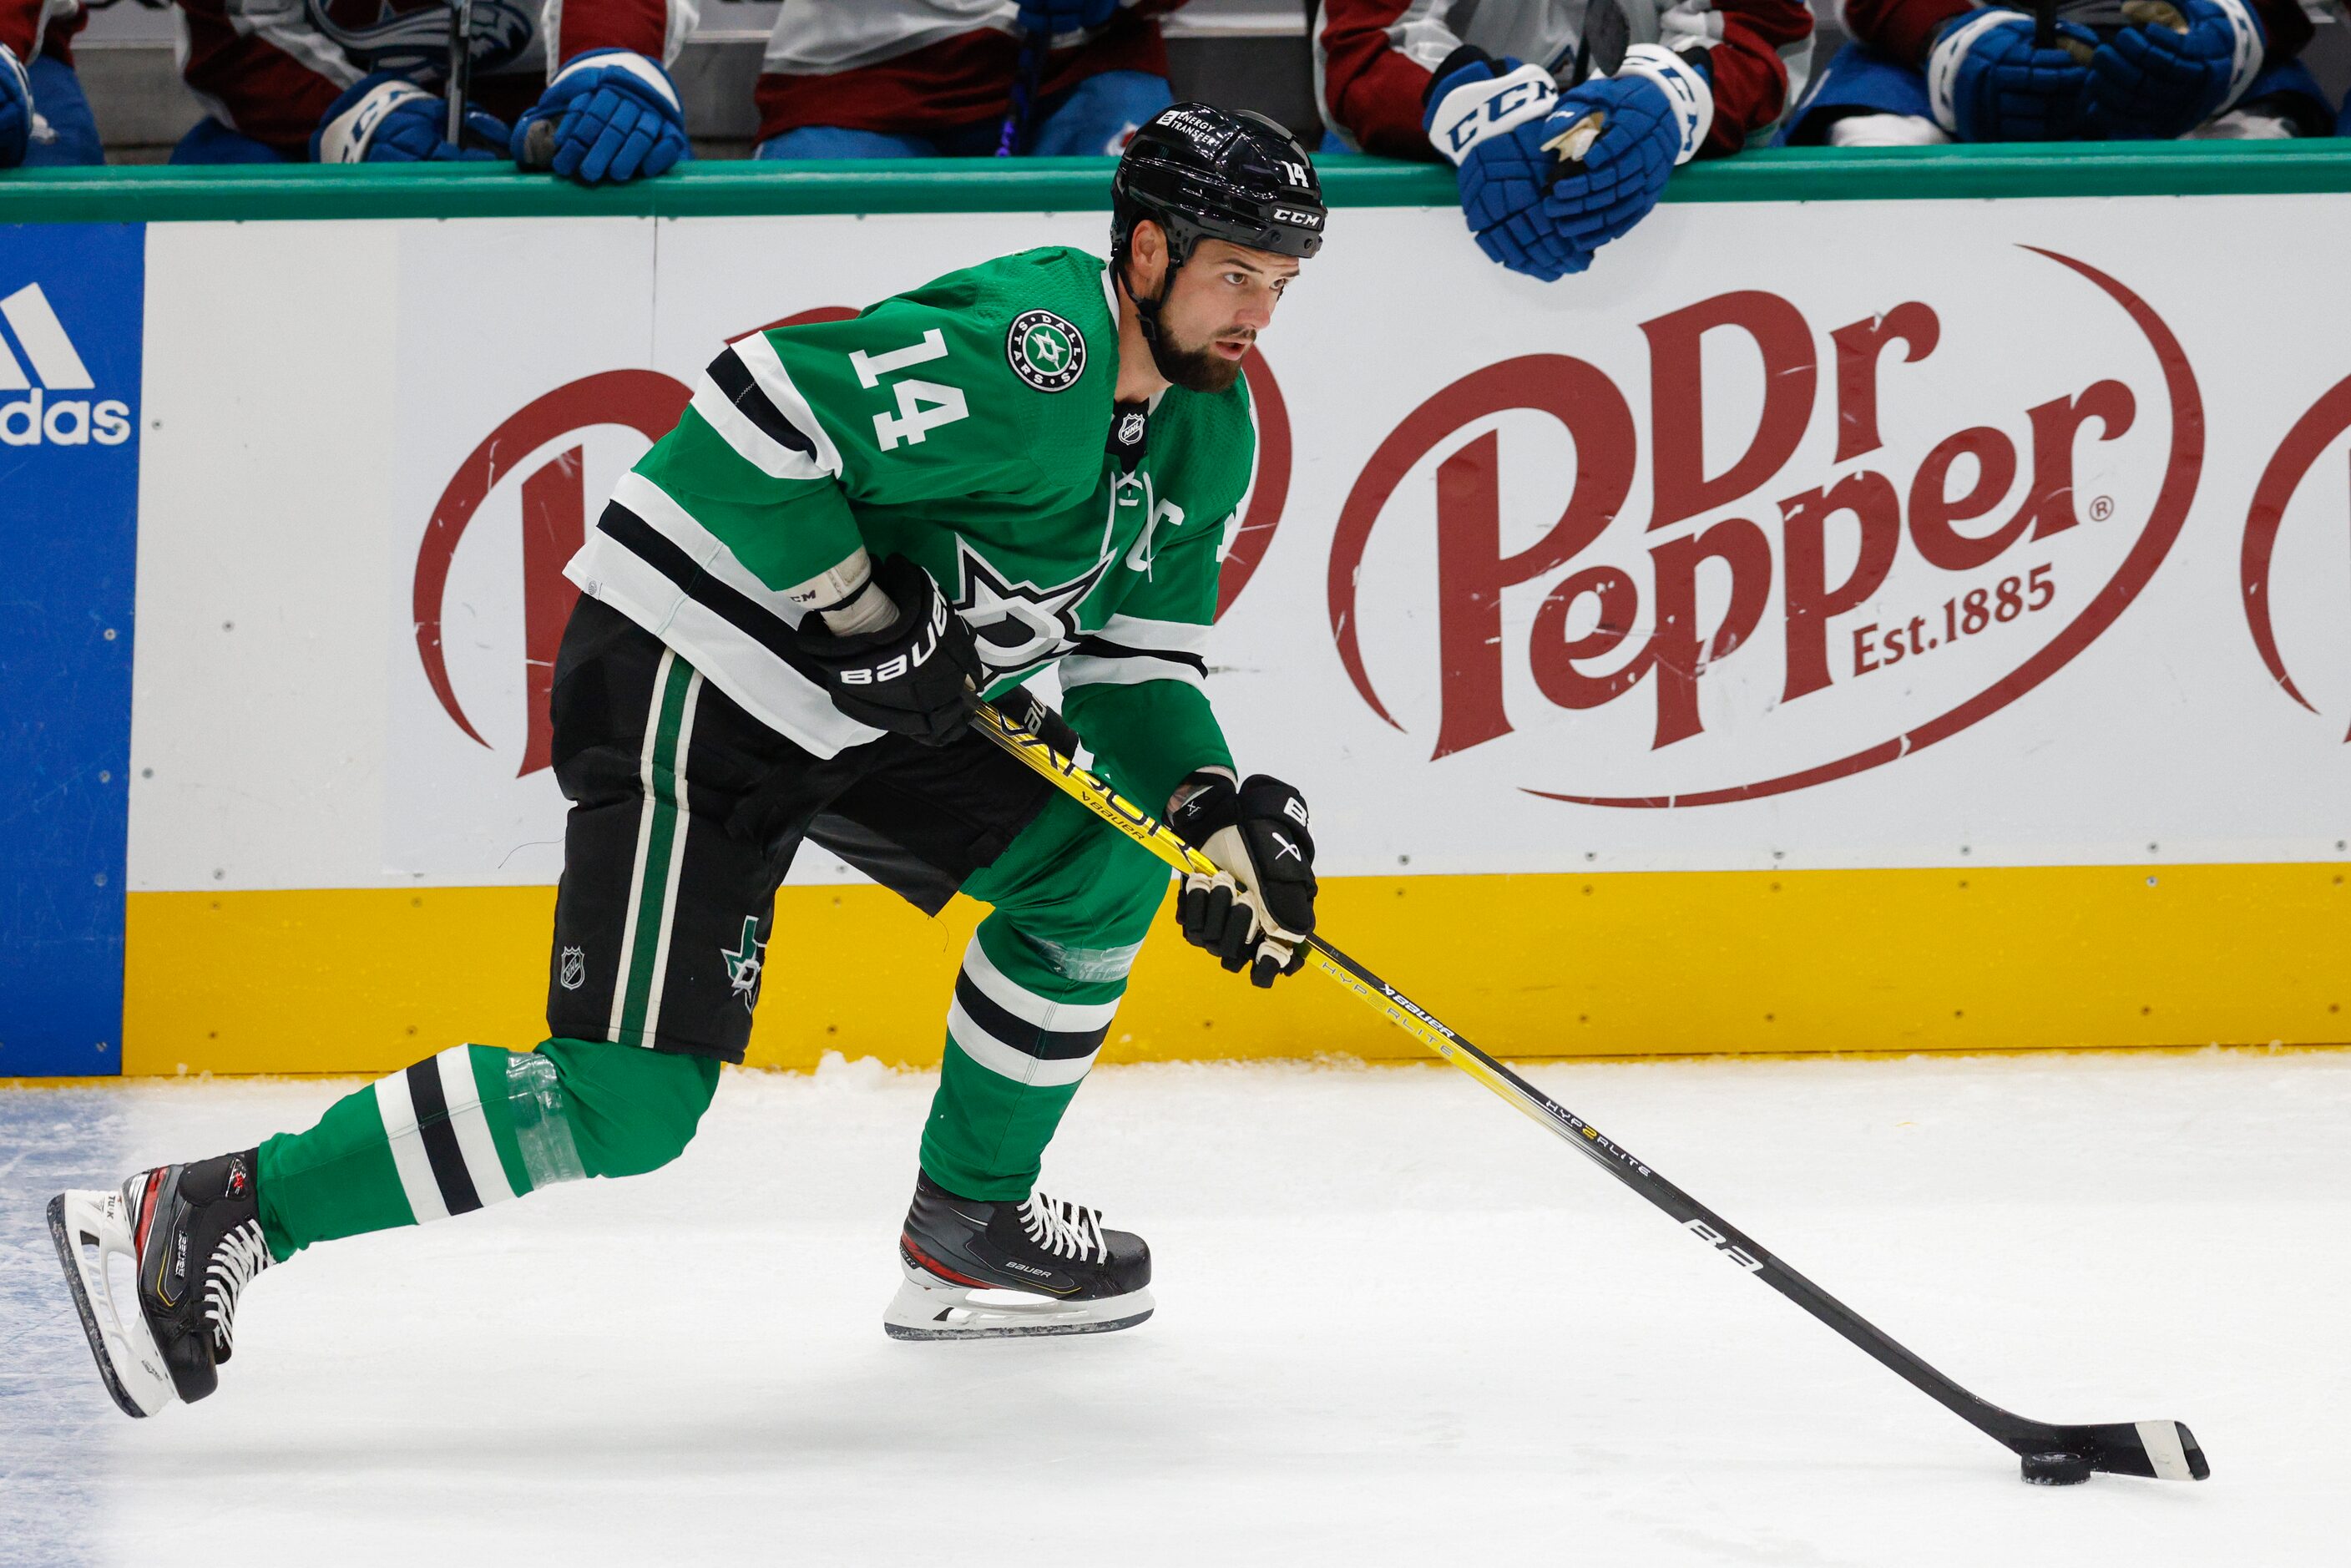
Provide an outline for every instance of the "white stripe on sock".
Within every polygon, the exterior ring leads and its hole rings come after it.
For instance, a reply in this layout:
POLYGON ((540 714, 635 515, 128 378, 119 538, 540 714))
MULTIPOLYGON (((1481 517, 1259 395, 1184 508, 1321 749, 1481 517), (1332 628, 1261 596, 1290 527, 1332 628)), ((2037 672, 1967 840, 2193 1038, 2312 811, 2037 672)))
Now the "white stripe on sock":
POLYGON ((1064 1086, 1080 1082, 1091 1069, 1098 1051, 1081 1058, 1046 1060, 1034 1057, 990 1035, 974 1020, 958 1001, 951 1003, 947 1021, 951 1040, 978 1065, 998 1075, 1025 1085, 1042 1087, 1064 1086))
POLYGON ((478 1087, 472 1071, 469 1046, 458 1045, 440 1053, 434 1058, 450 1121, 475 1194, 485 1207, 509 1200, 517 1196, 508 1181, 479 1097, 478 1087))
POLYGON ((398 1176, 415 1222, 421 1224, 449 1218, 417 1127, 415 1113, 404 1070, 379 1080, 372 1085, 377 1107, 398 1176))
POLYGON ((968 944, 963 960, 963 971, 984 995, 1015 1016, 1043 1029, 1062 1032, 1081 1032, 1107 1028, 1116 1014, 1119 1001, 1090 1004, 1057 1001, 1026 988, 1006 975, 989 959, 976 934, 968 944))

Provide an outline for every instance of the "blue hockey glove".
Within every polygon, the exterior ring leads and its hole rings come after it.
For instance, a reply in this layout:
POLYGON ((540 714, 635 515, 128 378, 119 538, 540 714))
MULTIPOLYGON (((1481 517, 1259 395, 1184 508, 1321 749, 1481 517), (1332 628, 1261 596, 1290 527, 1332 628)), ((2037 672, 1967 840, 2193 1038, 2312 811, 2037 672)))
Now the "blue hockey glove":
POLYGON ((2109 139, 2168 139, 2182 135, 2234 103, 2262 68, 2266 40, 2262 24, 2241 0, 2127 0, 2122 11, 2129 23, 2097 47, 2089 66, 2093 77, 2088 112, 2091 128, 2109 139))
POLYGON ((1711 125, 1712 99, 1704 68, 1658 46, 1645 44, 1632 47, 1614 76, 1581 84, 1564 92, 1544 125, 1544 144, 1564 158, 1543 202, 1558 231, 1579 247, 1589 252, 1629 231, 1653 210, 1674 167, 1694 156, 1711 125))
POLYGON ((2096 37, 2076 24, 2059 23, 2057 47, 2045 50, 2033 47, 2034 22, 2029 15, 1993 5, 1961 14, 1944 26, 1928 57, 1927 76, 1932 113, 1942 129, 1965 142, 2078 140, 2085 128, 2091 80, 2088 63, 2096 46, 2096 37))
POLYGON ((527 169, 546 169, 585 184, 655 177, 691 156, 684 115, 674 84, 659 64, 631 50, 610 48, 584 52, 559 70, 537 104, 516 123, 511 146, 516 163, 527 169))
POLYGON ((1465 48, 1446 62, 1464 61, 1433 81, 1426 96, 1423 124, 1433 147, 1458 165, 1458 186, 1467 224, 1489 258, 1514 271, 1549 282, 1589 267, 1591 255, 1561 234, 1543 203, 1544 188, 1559 164, 1555 152, 1544 151, 1545 120, 1559 95, 1548 71, 1510 58, 1496 60, 1465 48))
POLYGON ((1106 25, 1118 10, 1118 0, 1018 0, 1017 25, 1024 33, 1042 33, 1050 37, 1106 25))
POLYGON ((446 100, 386 71, 363 77, 330 103, 310 140, 311 159, 318 163, 354 163, 365 162, 488 161, 496 155, 474 142, 502 148, 508 139, 507 127, 492 116, 469 109, 465 118, 466 146, 461 148, 444 140, 448 109, 446 100))
POLYGON ((0 45, 0 169, 19 167, 29 149, 35 112, 29 79, 26 68, 5 45, 0 45))

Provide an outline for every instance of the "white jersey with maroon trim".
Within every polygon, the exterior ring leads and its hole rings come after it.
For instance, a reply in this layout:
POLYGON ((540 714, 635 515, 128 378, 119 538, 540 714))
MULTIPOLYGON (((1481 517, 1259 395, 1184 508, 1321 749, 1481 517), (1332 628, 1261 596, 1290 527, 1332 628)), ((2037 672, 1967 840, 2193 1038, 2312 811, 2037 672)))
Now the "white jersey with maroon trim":
POLYGON ((1604 29, 1622 36, 1615 43, 1654 41, 1677 51, 1705 50, 1715 99, 1714 125, 1699 155, 1729 152, 1774 122, 1800 93, 1810 64, 1813 17, 1805 0, 1321 0, 1313 22, 1316 96, 1326 125, 1347 146, 1388 156, 1435 159, 1422 129, 1422 97, 1437 65, 1462 44, 1546 67, 1565 80, 1589 30, 1597 47, 1604 29), (1588 14, 1605 6, 1613 15, 1587 30, 1588 14))
POLYGON ((28 65, 43 49, 70 62, 69 39, 87 23, 88 14, 80 0, 0 0, 0 46, 8 48, 20 61, 28 65))

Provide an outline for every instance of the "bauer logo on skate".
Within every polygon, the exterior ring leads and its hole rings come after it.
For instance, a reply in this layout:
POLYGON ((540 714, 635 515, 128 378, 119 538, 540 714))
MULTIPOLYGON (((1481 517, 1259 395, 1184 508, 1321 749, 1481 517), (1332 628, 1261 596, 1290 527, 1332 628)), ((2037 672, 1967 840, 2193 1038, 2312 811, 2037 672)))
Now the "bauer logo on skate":
POLYGON ((1340 509, 1328 566, 1326 605, 1338 654, 1356 694, 1382 721, 1427 738, 1431 761, 1490 747, 1480 771, 1550 799, 1611 808, 1690 806, 1779 795, 1892 763, 1991 717, 2059 674, 2130 607, 2171 550, 2198 486, 2206 431, 2196 378, 2170 329, 2124 279, 2057 251, 2019 247, 2031 286, 2065 300, 2077 341, 2008 341, 1984 310, 1901 297, 1884 311, 1814 319, 1780 294, 1725 292, 1591 338, 1594 360, 1541 352, 1487 364, 1426 397, 1375 449, 1340 509), (1407 589, 1399 564, 1433 530, 1436 570, 1407 589), (1412 628, 1434 597, 1434 647, 1412 628), (1646 421, 1627 394, 1646 381, 1646 421))

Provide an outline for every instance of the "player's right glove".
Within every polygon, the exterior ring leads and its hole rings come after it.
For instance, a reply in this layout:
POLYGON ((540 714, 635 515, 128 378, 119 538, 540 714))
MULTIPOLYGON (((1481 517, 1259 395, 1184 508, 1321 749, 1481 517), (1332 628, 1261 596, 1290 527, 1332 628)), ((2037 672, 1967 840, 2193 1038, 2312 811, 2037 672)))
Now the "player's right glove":
POLYGON ((1999 6, 1988 6, 1959 14, 1942 27, 1928 56, 1927 73, 1932 114, 1942 129, 1962 141, 2076 141, 2085 128, 2092 78, 2089 64, 2096 47, 2095 36, 2075 24, 2059 22, 2055 48, 2034 47, 2034 21, 2029 15, 1999 6))
POLYGON ((390 72, 378 71, 363 77, 331 102, 309 141, 314 163, 356 163, 365 162, 488 161, 497 156, 477 142, 503 149, 510 137, 507 127, 492 116, 469 107, 465 121, 463 148, 444 140, 448 105, 445 100, 390 72))
POLYGON ((926 745, 944 746, 965 734, 985 677, 973 634, 922 566, 902 556, 891 556, 875 568, 872 580, 898 612, 894 621, 879 630, 845 636, 833 633, 818 613, 807 616, 795 632, 797 650, 820 673, 834 706, 846 716, 868 726, 910 737, 926 745))
POLYGON ((2252 11, 2241 0, 2125 0, 2122 10, 2127 24, 2097 48, 2089 67, 2094 78, 2087 114, 2093 129, 2108 139, 2168 139, 2179 137, 2220 111, 2244 92, 2264 62, 2265 32, 2252 11))
POLYGON ((14 168, 21 165, 30 146, 35 111, 29 78, 26 67, 5 44, 0 44, 0 168, 14 168))
POLYGON ((1544 210, 1569 242, 1588 253, 1629 231, 1655 207, 1674 168, 1694 157, 1712 125, 1713 99, 1707 68, 1655 44, 1629 47, 1614 75, 1578 84, 1562 94, 1543 126, 1543 146, 1562 159, 1546 190, 1544 210))
POLYGON ((1297 789, 1270 776, 1254 775, 1237 787, 1222 770, 1200 770, 1184 779, 1167 825, 1221 868, 1217 877, 1186 873, 1177 896, 1177 918, 1186 940, 1216 955, 1229 973, 1248 967, 1252 983, 1261 988, 1303 967, 1303 942, 1313 928, 1317 887, 1307 808, 1297 789))
POLYGON ((1558 155, 1542 145, 1552 135, 1545 123, 1559 96, 1549 72, 1510 57, 1497 60, 1467 45, 1442 62, 1425 96, 1424 127, 1433 147, 1458 166, 1458 187, 1467 224, 1488 257, 1513 271, 1550 282, 1589 267, 1590 252, 1562 233, 1544 204, 1544 193, 1559 164, 1558 155))
POLYGON ((515 125, 509 150, 518 168, 549 171, 587 185, 656 177, 692 157, 685 121, 675 86, 658 62, 622 47, 582 52, 557 72, 539 99, 515 125))

